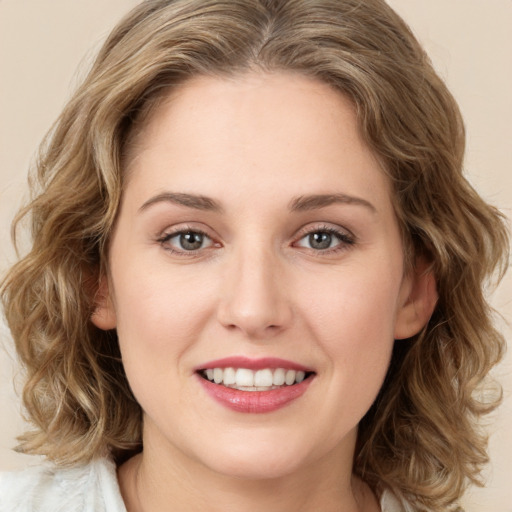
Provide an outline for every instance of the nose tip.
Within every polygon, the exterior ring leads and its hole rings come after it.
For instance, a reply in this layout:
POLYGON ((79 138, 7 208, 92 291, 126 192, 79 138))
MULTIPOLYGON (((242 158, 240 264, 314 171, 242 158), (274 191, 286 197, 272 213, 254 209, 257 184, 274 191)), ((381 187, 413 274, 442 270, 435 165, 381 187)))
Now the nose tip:
POLYGON ((241 304, 234 304, 228 313, 225 309, 223 314, 220 315, 220 321, 228 330, 238 330, 242 332, 250 338, 259 339, 269 337, 281 331, 284 327, 286 323, 283 319, 276 318, 276 315, 268 316, 264 314, 260 310, 257 314, 253 309, 249 310, 244 308, 241 304))
POLYGON ((259 339, 271 337, 285 329, 290 323, 292 316, 292 310, 282 272, 277 263, 266 258, 257 262, 252 257, 249 261, 241 262, 225 282, 225 287, 218 309, 218 320, 227 329, 240 331, 250 338, 259 339))

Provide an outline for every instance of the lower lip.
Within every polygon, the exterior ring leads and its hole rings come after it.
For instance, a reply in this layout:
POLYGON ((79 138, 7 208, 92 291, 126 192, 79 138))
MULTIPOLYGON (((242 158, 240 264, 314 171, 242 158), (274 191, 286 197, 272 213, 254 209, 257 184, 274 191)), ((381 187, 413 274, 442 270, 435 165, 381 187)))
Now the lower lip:
POLYGON ((198 375, 198 378, 205 391, 215 400, 226 407, 237 412, 248 413, 260 413, 273 412, 286 406, 300 397, 306 392, 313 378, 309 377, 300 383, 289 386, 284 386, 276 389, 265 391, 245 391, 229 388, 209 381, 198 375))

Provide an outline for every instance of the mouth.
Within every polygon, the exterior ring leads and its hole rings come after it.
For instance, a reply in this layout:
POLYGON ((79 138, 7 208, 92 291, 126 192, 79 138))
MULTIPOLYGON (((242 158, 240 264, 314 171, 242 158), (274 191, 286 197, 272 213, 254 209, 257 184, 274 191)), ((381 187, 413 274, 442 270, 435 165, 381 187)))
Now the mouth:
POLYGON ((236 390, 250 392, 258 392, 275 390, 299 384, 313 376, 315 372, 283 368, 266 368, 255 370, 244 368, 226 367, 228 368, 216 367, 199 370, 198 372, 201 377, 212 383, 236 390))
POLYGON ((209 396, 222 405, 237 412, 248 413, 264 413, 278 410, 295 401, 305 393, 316 375, 311 369, 292 362, 274 358, 267 358, 255 360, 241 357, 232 357, 208 363, 201 367, 196 369, 196 373, 203 388, 209 396))

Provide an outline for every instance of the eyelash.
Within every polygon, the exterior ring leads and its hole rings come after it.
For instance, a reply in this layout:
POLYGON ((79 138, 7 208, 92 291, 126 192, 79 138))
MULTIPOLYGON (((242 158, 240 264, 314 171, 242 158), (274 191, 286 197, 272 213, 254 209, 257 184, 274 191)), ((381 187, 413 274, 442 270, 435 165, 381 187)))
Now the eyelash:
POLYGON ((335 254, 339 252, 347 250, 357 242, 355 236, 345 230, 341 230, 331 226, 324 225, 322 226, 316 226, 312 229, 306 229, 303 231, 295 244, 308 237, 316 233, 325 233, 334 236, 339 242, 335 247, 323 249, 304 248, 312 251, 316 254, 327 255, 335 254))
POLYGON ((198 234, 212 241, 212 246, 219 245, 215 243, 211 237, 203 230, 196 228, 185 226, 186 227, 181 227, 173 231, 164 233, 162 236, 157 239, 157 242, 161 244, 165 250, 173 254, 183 257, 194 257, 198 255, 202 248, 195 250, 178 250, 172 247, 169 243, 171 239, 177 236, 188 234, 198 234))
MULTIPOLYGON (((356 238, 351 233, 329 226, 319 226, 312 229, 307 229, 302 232, 298 238, 292 245, 294 246, 307 237, 317 233, 325 233, 334 236, 339 242, 335 247, 323 249, 318 249, 302 247, 317 254, 328 255, 347 250, 356 243, 356 238)), ((163 246, 165 250, 182 257, 197 257, 202 250, 207 248, 201 248, 194 250, 178 250, 172 247, 168 242, 174 237, 186 234, 197 234, 211 240, 210 247, 221 246, 217 243, 204 231, 198 228, 185 226, 170 232, 165 233, 156 241, 163 246)))

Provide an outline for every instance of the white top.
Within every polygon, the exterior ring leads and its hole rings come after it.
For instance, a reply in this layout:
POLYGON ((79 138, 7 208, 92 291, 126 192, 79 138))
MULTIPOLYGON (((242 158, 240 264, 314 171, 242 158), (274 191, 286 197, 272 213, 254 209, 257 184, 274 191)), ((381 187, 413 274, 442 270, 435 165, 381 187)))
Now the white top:
MULTIPOLYGON (((48 465, 41 465, 14 472, 0 473, 0 512, 127 512, 121 496, 114 463, 107 459, 98 459, 87 465, 74 468, 60 468, 48 465)), ((413 512, 412 508, 402 503, 389 492, 385 491, 381 498, 381 506, 382 512, 413 512)))

